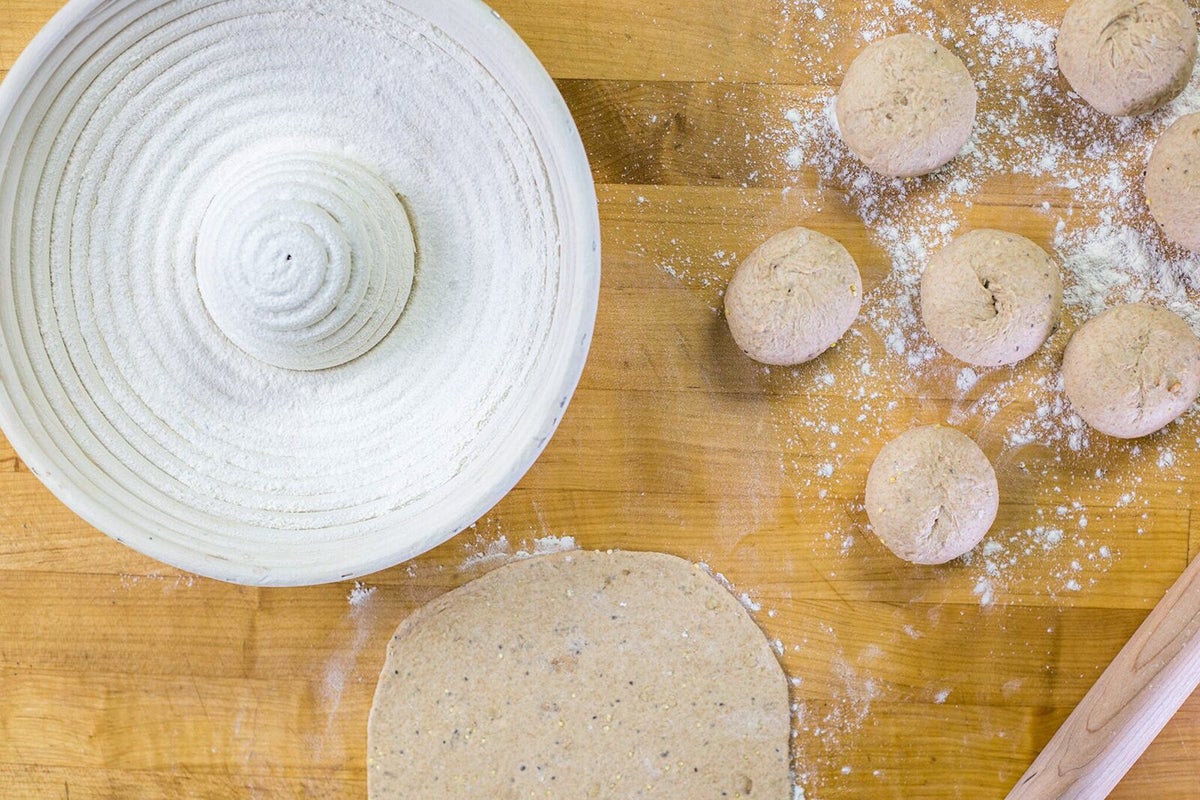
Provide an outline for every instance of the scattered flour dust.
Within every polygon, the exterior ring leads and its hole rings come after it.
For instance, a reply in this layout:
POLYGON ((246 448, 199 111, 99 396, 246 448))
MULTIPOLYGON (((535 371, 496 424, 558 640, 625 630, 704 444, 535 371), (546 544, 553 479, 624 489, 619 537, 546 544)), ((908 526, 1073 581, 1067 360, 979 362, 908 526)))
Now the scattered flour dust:
POLYGON ((339 732, 337 722, 346 685, 352 681, 361 683, 369 677, 358 672, 359 656, 370 638, 374 621, 372 610, 378 587, 369 587, 357 580, 346 596, 349 608, 339 624, 329 635, 327 643, 330 654, 320 671, 320 681, 316 688, 325 714, 326 723, 323 732, 310 734, 306 737, 315 757, 333 756, 343 752, 344 742, 339 732))
MULTIPOLYGON (((1186 292, 1194 289, 1200 257, 1184 254, 1163 241, 1145 211, 1139 177, 1158 133, 1180 115, 1200 109, 1200 78, 1195 76, 1184 94, 1164 110, 1143 119, 1114 119, 1100 114, 1061 92, 1053 44, 1056 30, 1049 21, 1018 18, 1008 11, 973 8, 971 24, 959 31, 940 26, 934 14, 907 2, 866 2, 861 16, 832 23, 818 39, 830 42, 856 35, 868 41, 906 29, 929 35, 958 53, 976 78, 981 100, 975 135, 957 160, 934 175, 913 182, 884 178, 871 173, 848 152, 837 133, 833 112, 838 73, 828 73, 829 83, 802 106, 788 109, 772 124, 780 142, 788 145, 785 163, 793 170, 815 170, 823 187, 841 193, 892 261, 892 274, 865 305, 865 316, 886 342, 888 351, 917 369, 938 352, 920 328, 915 301, 920 274, 931 253, 948 242, 961 229, 975 193, 988 181, 1016 176, 1030 180, 1030 197, 1070 198, 1065 207, 1046 198, 1030 205, 1047 214, 1058 213, 1051 244, 1067 272, 1066 302, 1081 317, 1093 316, 1112 302, 1152 298, 1163 302, 1200 328, 1200 313, 1186 292)), ((797 17, 820 5, 811 0, 786 0, 785 13, 797 17)), ((823 71, 825 52, 806 52, 799 57, 804 68, 823 71)))
MULTIPOLYGON (((1116 509, 1147 521, 1151 499, 1143 477, 1159 485, 1178 473, 1192 446, 1170 441, 1146 448, 1093 436, 1065 400, 1059 369, 1062 350, 1077 325, 1116 303, 1147 300, 1168 306, 1200 332, 1200 259, 1164 241, 1143 204, 1140 176, 1157 135, 1177 117, 1200 109, 1200 71, 1179 98, 1157 113, 1135 119, 1106 118, 1064 90, 1053 51, 1058 19, 1042 11, 1013 12, 994 0, 938 13, 916 0, 871 0, 834 11, 829 0, 777 0, 779 44, 792 54, 774 76, 780 84, 804 75, 804 86, 783 99, 754 105, 740 101, 739 89, 714 81, 705 103, 730 106, 750 149, 774 154, 774 163, 749 162, 736 213, 752 216, 761 196, 763 218, 778 224, 800 212, 807 218, 833 207, 850 211, 887 263, 886 276, 867 291, 859 324, 821 361, 798 368, 761 367, 760 380, 773 396, 771 423, 799 505, 832 521, 819 546, 853 564, 865 529, 860 485, 870 453, 907 426, 927 397, 953 399, 947 420, 977 438, 1004 475, 1042 487, 1028 514, 997 526, 980 547, 949 569, 961 573, 979 604, 988 608, 1034 597, 1070 604, 1121 557, 1120 548, 1106 536, 1110 520, 1087 509, 1088 499, 1119 490, 1116 509), (981 369, 950 362, 926 334, 919 320, 919 279, 929 256, 971 225, 977 199, 1003 182, 1028 204, 1013 210, 1013 224, 1055 254, 1063 268, 1066 320, 1039 353, 1014 368, 981 369), (848 152, 836 131, 835 93, 852 48, 904 30, 929 35, 960 55, 981 93, 976 131, 958 158, 930 177, 905 181, 873 175, 848 152), (1119 447, 1134 468, 1119 475, 1105 474, 1105 456, 1119 447), (1096 469, 1069 486, 1056 483, 1086 462, 1096 469)), ((795 796, 813 798, 841 763, 806 757, 804 747, 854 732, 882 687, 844 656, 831 666, 836 696, 823 704, 796 700, 793 732, 799 752, 795 796)), ((699 295, 719 315, 721 291, 744 254, 711 237, 698 246, 678 233, 656 239, 651 231, 632 250, 699 295)), ((647 189, 636 207, 657 221, 683 201, 647 189)), ((730 150, 728 130, 712 129, 711 149, 730 150)), ((688 136, 703 139, 707 131, 699 114, 688 136)), ((756 615, 762 604, 744 591, 739 598, 756 615)), ((933 688, 934 703, 949 702, 950 690, 933 688)), ((911 640, 926 635, 909 625, 911 640)))
MULTIPOLYGON (((992 180, 1014 179, 1027 183, 1033 211, 1054 218, 1048 243, 1064 266, 1065 302, 1076 321, 1087 319, 1115 303, 1151 300, 1171 308, 1200 332, 1200 306, 1192 298, 1200 288, 1200 258, 1166 243, 1145 209, 1139 178, 1158 134, 1178 116, 1200 110, 1200 70, 1182 95, 1160 112, 1138 119, 1112 119, 1062 92, 1054 51, 1054 21, 1018 18, 1009 11, 972 6, 969 26, 958 31, 939 25, 935 15, 910 2, 869 2, 858 16, 809 27, 826 44, 857 36, 867 41, 904 30, 927 34, 959 53, 976 79, 981 99, 976 131, 961 156, 940 172, 914 182, 889 179, 871 173, 847 151, 837 132, 833 110, 840 66, 829 72, 824 49, 806 50, 798 57, 804 69, 825 77, 828 83, 803 104, 766 123, 787 151, 784 161, 792 171, 814 171, 823 189, 841 194, 891 261, 890 275, 864 301, 864 316, 886 347, 882 357, 896 359, 918 376, 939 352, 920 325, 917 307, 919 277, 930 255, 961 231, 979 189, 992 180)), ((969 409, 986 422, 1015 400, 1035 402, 1034 413, 1009 420, 1008 447, 1037 443, 1084 451, 1091 443, 1086 425, 1065 407, 1056 362, 1071 330, 1069 325, 1029 362, 1035 369, 1016 370, 1008 381, 989 383, 989 391, 969 409)), ((818 0, 782 0, 785 18, 814 20, 818 0)), ((981 374, 967 367, 955 375, 955 386, 965 395, 980 381, 981 374)), ((967 422, 961 413, 951 423, 967 422)))
MULTIPOLYGON (((1038 525, 1025 530, 992 532, 982 544, 962 558, 973 576, 973 592, 983 606, 992 605, 998 592, 1010 589, 1013 583, 1040 579, 1041 585, 1032 587, 1035 593, 1056 596, 1065 592, 1080 592, 1084 585, 1095 585, 1098 575, 1106 571, 1118 554, 1110 545, 1101 544, 1084 534, 1087 517, 1079 514, 1074 520, 1074 532, 1068 533, 1061 527, 1050 525, 1038 525), (1033 568, 1036 562, 1041 568, 1033 568)), ((1018 594, 1013 600, 1019 604, 1022 600, 1018 594)))
MULTIPOLYGON (((839 769, 842 775, 849 774, 849 767, 837 759, 844 756, 842 746, 871 719, 872 703, 883 695, 884 687, 880 681, 852 665, 841 648, 837 647, 831 663, 830 696, 828 700, 794 699, 792 703, 792 742, 796 784, 813 793, 822 785, 826 774, 839 769)), ((836 633, 831 626, 823 625, 819 634, 836 641, 836 633)))
MULTIPOLYGON (((809 402, 787 405, 776 423, 788 452, 825 439, 831 452, 827 460, 792 460, 804 501, 845 500, 834 474, 839 466, 896 431, 889 423, 906 382, 943 392, 949 381, 959 396, 947 420, 992 444, 993 460, 1025 468, 1021 453, 1034 446, 1060 464, 1066 452, 1101 458, 1114 444, 1092 433, 1066 401, 1057 365, 1073 327, 1115 303, 1148 300, 1170 307, 1200 332, 1200 259, 1166 242, 1149 216, 1141 192, 1141 174, 1157 136, 1178 116, 1200 110, 1200 69, 1177 100, 1146 118, 1118 119, 1099 114, 1062 89, 1054 48, 1057 19, 1018 15, 995 4, 973 4, 965 27, 948 28, 933 11, 909 0, 868 0, 854 13, 834 19, 819 0, 780 0, 781 14, 796 44, 797 72, 812 75, 818 89, 764 121, 766 135, 784 153, 780 167, 801 177, 814 174, 823 193, 841 196, 891 263, 887 277, 865 297, 863 316, 881 347, 871 347, 857 327, 839 347, 851 357, 851 369, 792 370, 792 377, 813 376, 809 402), (965 228, 980 189, 1000 180, 1016 181, 1030 200, 1027 218, 1046 232, 1042 241, 1062 263, 1069 320, 1036 355, 1014 369, 987 370, 957 365, 951 373, 918 319, 919 277, 930 255, 965 228), (867 42, 901 31, 923 32, 959 53, 976 80, 981 97, 976 131, 958 159, 936 174, 910 182, 871 173, 847 151, 836 130, 835 91, 845 64, 835 45, 856 41, 867 42), (857 401, 856 416, 843 413, 843 396, 857 401), (906 376, 901 382, 880 380, 881 372, 906 376), (836 398, 822 398, 819 389, 835 386, 836 398)), ((1018 545, 1048 528, 1040 522, 994 533, 993 545, 1005 548, 1005 558, 975 554, 975 594, 985 606, 1011 585, 1041 582, 1041 592, 1060 597, 1094 584, 1120 552, 1087 533, 1087 517, 1081 514, 1054 552, 1018 545), (1073 575, 1072 564, 1083 564, 1083 575, 1073 575)), ((855 525, 847 518, 850 531, 832 532, 824 537, 847 553, 853 549, 855 525)), ((1138 466, 1175 470, 1177 451, 1164 445, 1155 460, 1138 466)), ((1137 494, 1141 476, 1123 475, 1129 497, 1137 494)), ((861 510, 850 503, 848 517, 861 510)))
MULTIPOLYGON (((459 567, 460 572, 486 567, 492 567, 511 560, 578 549, 575 537, 567 535, 546 535, 523 539, 517 548, 511 543, 506 533, 500 532, 501 524, 488 518, 483 523, 488 529, 487 533, 478 534, 475 541, 464 546, 467 550, 467 555, 459 567)), ((476 523, 472 528, 477 528, 482 523, 476 523)))
POLYGON ((368 587, 359 581, 355 581, 354 585, 347 597, 350 606, 354 608, 360 608, 366 605, 366 604, 376 592, 377 587, 368 587))
MULTIPOLYGON (((882 696, 884 689, 883 683, 852 664, 833 626, 821 623, 813 634, 822 640, 822 648, 832 651, 832 678, 829 698, 820 701, 794 696, 791 704, 792 724, 792 741, 795 769, 794 797, 817 797, 805 794, 821 783, 819 773, 837 767, 831 759, 838 753, 838 744, 868 723, 873 702, 882 696)), ((707 563, 701 562, 696 564, 730 592, 765 627, 768 623, 761 616, 771 619, 776 616, 776 609, 767 608, 749 592, 738 589, 724 574, 714 571, 707 563)), ((799 653, 810 643, 806 634, 798 642, 787 644, 777 638, 769 642, 781 660, 788 653, 799 653)), ((881 657, 883 650, 874 644, 858 650, 856 661, 870 661, 881 657)), ((793 692, 797 693, 805 681, 799 676, 792 676, 789 680, 793 692)))
POLYGON ((130 590, 144 583, 161 587, 163 593, 167 594, 178 588, 190 588, 195 584, 196 576, 187 573, 167 574, 152 573, 144 574, 121 573, 119 577, 121 588, 130 590))

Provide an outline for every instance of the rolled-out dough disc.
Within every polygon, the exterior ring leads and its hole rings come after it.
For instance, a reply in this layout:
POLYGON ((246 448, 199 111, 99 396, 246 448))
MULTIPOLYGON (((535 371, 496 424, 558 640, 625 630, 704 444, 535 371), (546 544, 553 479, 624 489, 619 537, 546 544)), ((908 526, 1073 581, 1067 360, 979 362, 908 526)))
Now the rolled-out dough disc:
POLYGON ((786 679, 767 641, 737 600, 703 571, 682 559, 659 553, 608 553, 575 551, 513 562, 433 601, 404 620, 391 641, 371 712, 368 731, 368 797, 432 800, 474 798, 759 798, 778 800, 790 796, 788 753, 790 727, 786 679))

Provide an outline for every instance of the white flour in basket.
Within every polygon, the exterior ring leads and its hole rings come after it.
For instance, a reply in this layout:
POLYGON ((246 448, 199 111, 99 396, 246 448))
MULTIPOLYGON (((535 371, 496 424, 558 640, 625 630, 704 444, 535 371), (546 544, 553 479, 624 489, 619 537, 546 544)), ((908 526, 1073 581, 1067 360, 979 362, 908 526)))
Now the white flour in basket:
MULTIPOLYGON (((492 458, 510 425, 527 414, 551 367, 560 242, 545 166, 529 125, 495 77, 444 33, 398 4, 366 0, 331 5, 249 0, 207 4, 135 1, 113 10, 109 50, 79 66, 76 77, 51 105, 37 144, 48 150, 46 170, 28 158, 21 181, 35 203, 18 204, 14 213, 29 215, 13 229, 30 228, 31 289, 18 302, 33 383, 45 394, 45 414, 63 422, 48 427, 68 464, 94 463, 115 480, 110 510, 126 509, 168 539, 176 529, 232 560, 259 547, 337 545, 354 548, 402 507, 436 517, 457 476, 475 464, 484 482, 503 467, 492 458), (235 347, 214 323, 197 288, 195 254, 207 208, 236 177, 238 158, 264 148, 272 153, 315 152, 359 164, 400 197, 412 221, 417 250, 416 283, 398 324, 370 351, 338 368, 304 372, 270 366, 235 347)), ((331 251, 364 235, 350 213, 336 235, 282 242, 331 251)), ((251 215, 271 209, 252 204, 241 212, 251 215)))

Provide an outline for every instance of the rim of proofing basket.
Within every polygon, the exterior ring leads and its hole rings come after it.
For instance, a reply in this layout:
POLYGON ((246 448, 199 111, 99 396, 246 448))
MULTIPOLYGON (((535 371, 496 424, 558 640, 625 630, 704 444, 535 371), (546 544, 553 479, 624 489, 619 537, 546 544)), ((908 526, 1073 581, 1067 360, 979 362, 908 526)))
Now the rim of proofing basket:
POLYGON ((478 0, 351 0, 333 5, 288 0, 72 0, 33 38, 0 87, 0 422, 18 455, 60 500, 95 528, 151 557, 202 576, 255 585, 299 585, 349 579, 395 565, 442 543, 481 517, 522 478, 552 436, 582 373, 596 316, 600 274, 598 205, 584 148, 566 104, 540 62, 501 17, 478 0))

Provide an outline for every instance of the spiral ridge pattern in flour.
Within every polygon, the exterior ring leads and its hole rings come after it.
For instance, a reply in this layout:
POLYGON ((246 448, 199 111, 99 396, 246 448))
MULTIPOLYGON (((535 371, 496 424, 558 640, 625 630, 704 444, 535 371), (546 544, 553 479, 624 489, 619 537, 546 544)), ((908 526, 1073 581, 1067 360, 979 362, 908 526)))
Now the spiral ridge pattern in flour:
POLYGON ((513 484, 552 431, 578 377, 590 335, 598 286, 595 204, 582 148, 552 83, 512 33, 481 4, 399 0, 73 0, 15 66, 0 92, 0 418, 20 455, 59 496, 100 529, 161 559, 231 580, 294 583, 329 580, 386 566, 437 544, 481 515, 513 484))
POLYGON ((226 168, 227 175, 207 209, 199 229, 196 258, 198 285, 207 309, 221 330, 244 351, 270 364, 285 368, 313 370, 339 366, 365 353, 385 336, 402 312, 414 278, 414 244, 405 211, 396 193, 367 169, 338 155, 287 149, 277 152, 247 152, 226 168))

